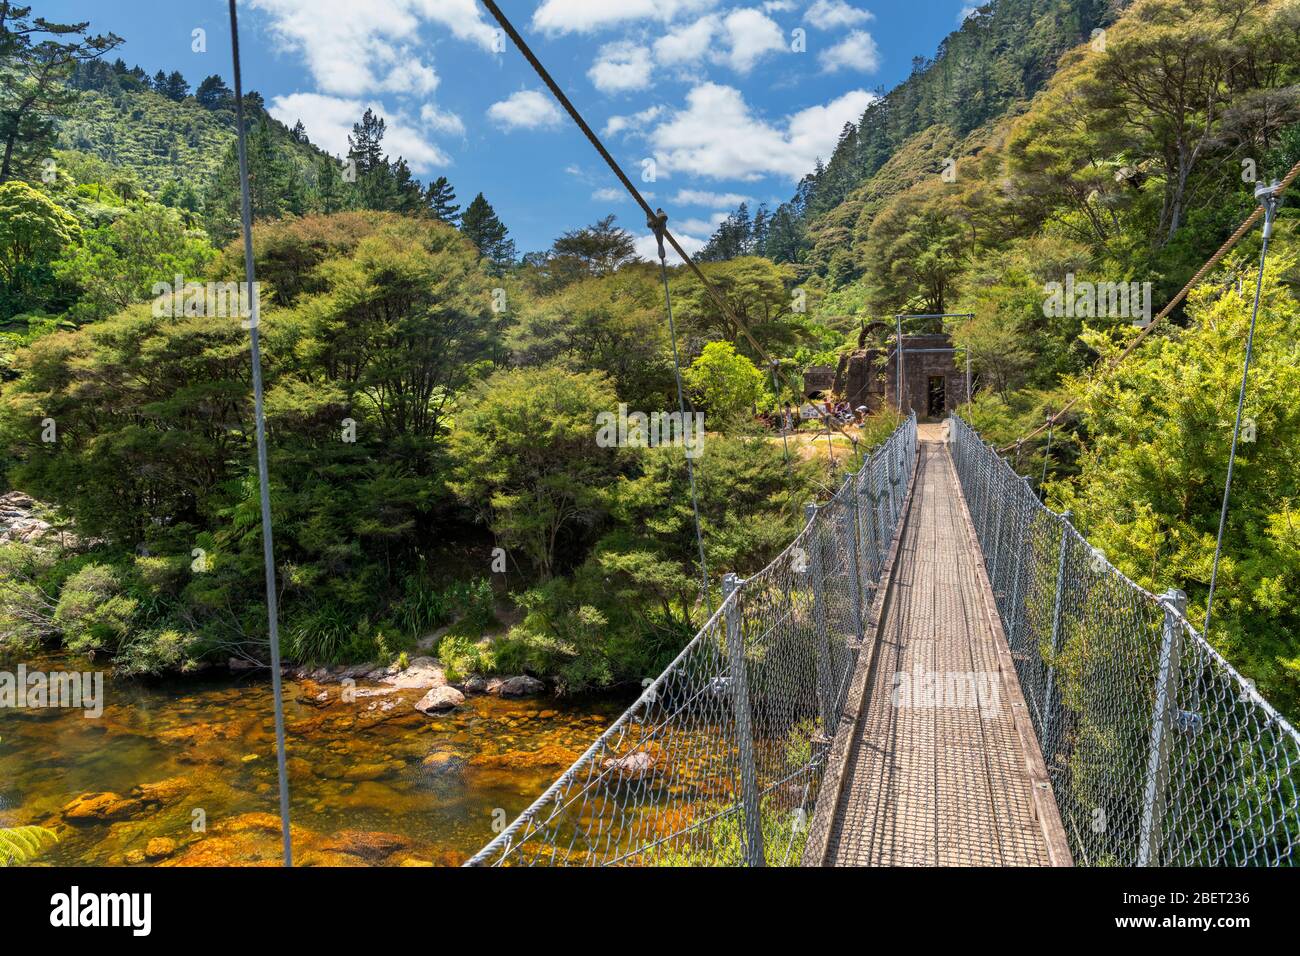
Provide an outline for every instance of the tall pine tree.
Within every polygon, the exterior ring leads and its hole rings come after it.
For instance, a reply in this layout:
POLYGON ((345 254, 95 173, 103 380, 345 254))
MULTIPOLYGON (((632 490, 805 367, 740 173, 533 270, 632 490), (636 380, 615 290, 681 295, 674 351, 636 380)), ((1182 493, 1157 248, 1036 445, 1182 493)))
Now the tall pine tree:
POLYGON ((465 210, 461 224, 461 230, 475 245, 482 257, 488 260, 494 273, 501 274, 514 263, 516 252, 514 241, 508 238, 508 230, 480 191, 465 210))

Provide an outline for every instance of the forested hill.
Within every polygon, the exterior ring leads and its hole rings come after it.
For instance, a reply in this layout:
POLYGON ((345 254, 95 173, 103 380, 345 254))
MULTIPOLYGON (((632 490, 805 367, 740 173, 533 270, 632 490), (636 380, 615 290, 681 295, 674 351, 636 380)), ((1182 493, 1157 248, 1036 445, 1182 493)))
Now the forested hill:
MULTIPOLYGON (((995 0, 979 8, 941 43, 934 58, 915 57, 911 76, 871 104, 856 125, 847 125, 831 157, 803 178, 793 198, 770 215, 761 209, 748 236, 736 234, 737 221, 748 222, 751 210, 743 209, 719 230, 704 259, 726 259, 742 252, 756 252, 780 262, 806 263, 809 270, 825 276, 833 253, 845 238, 837 223, 850 228, 863 206, 862 187, 904 150, 923 163, 926 172, 939 172, 946 158, 965 152, 964 139, 984 125, 1024 106, 1053 76, 1061 55, 1115 18, 1109 0, 995 0), (838 208, 848 200, 850 209, 838 208)), ((883 186, 884 196, 911 183, 897 178, 883 186)))

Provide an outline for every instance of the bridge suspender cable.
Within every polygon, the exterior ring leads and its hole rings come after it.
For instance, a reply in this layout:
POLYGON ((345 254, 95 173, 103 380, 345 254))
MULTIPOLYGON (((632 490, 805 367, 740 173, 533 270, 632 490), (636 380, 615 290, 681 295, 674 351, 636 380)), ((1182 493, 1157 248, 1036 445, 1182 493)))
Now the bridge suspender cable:
MULTIPOLYGON (((1105 376, 1130 356, 1145 339, 1203 279, 1264 214, 1264 206, 1259 206, 1251 214, 1209 259, 1197 271, 1187 283, 1117 357, 1109 361, 1096 376, 1095 381, 1105 376)), ((1028 441, 1044 431, 1049 425, 1060 422, 1064 416, 1083 396, 1077 395, 1072 398, 1046 422, 1023 436, 1019 441, 1028 441)), ((1266 188, 1274 197, 1279 198, 1300 174, 1300 161, 1296 162, 1280 182, 1266 188)), ((1011 442, 998 450, 1003 453, 1013 449, 1016 442, 1011 442)))
POLYGON ((1226 477, 1207 600, 1206 614, 1202 633, 1208 637, 1219 563, 1229 506, 1236 452, 1242 423, 1257 317, 1260 304, 1266 259, 1279 199, 1278 189, 1261 186, 1256 192, 1263 210, 1264 222, 1262 233, 1262 245, 1256 289, 1245 347, 1243 369, 1226 477))
POLYGON ((229 0, 232 47, 234 92, 236 104, 242 221, 246 276, 251 295, 250 342, 263 547, 277 751, 278 783, 284 866, 292 867, 292 851, 286 759, 282 681, 278 627, 278 612, 270 505, 259 336, 259 301, 255 279, 251 207, 244 109, 242 90, 236 0, 229 0))
MULTIPOLYGON (((647 224, 653 231, 656 238, 673 354, 675 379, 680 413, 682 417, 682 434, 686 435, 687 419, 687 409, 682 380, 681 370, 666 262, 666 251, 664 245, 664 235, 667 217, 661 213, 648 220, 647 224)), ((694 519, 702 587, 708 615, 713 616, 708 573, 703 540, 693 462, 690 455, 685 455, 694 519)))

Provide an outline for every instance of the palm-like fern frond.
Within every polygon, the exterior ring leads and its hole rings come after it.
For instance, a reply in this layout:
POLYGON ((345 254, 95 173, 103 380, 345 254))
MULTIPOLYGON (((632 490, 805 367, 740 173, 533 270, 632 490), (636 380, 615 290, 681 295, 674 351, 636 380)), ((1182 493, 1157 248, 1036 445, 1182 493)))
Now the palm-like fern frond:
POLYGON ((25 826, 13 828, 0 828, 0 867, 25 864, 40 854, 47 845, 58 841, 57 835, 51 830, 38 826, 25 826))

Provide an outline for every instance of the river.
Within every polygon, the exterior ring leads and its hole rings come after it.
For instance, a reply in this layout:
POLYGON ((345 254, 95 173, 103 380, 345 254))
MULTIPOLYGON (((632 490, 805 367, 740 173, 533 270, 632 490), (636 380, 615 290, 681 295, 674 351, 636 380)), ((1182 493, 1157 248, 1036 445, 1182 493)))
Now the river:
MULTIPOLYGON (((71 709, 0 709, 0 827, 37 824, 53 829, 60 837, 35 862, 72 865, 275 865, 281 860, 272 697, 269 679, 212 670, 209 674, 153 680, 105 680, 105 707, 98 719, 71 709)), ((493 835, 493 826, 512 819, 591 743, 626 705, 626 700, 537 698, 516 700, 474 694, 449 715, 424 716, 412 706, 426 692, 415 688, 346 701, 339 686, 287 679, 284 690, 295 863, 306 865, 458 865, 493 835)), ((50 658, 27 669, 88 669, 86 662, 50 658)), ((382 688, 361 682, 357 690, 382 688)))

